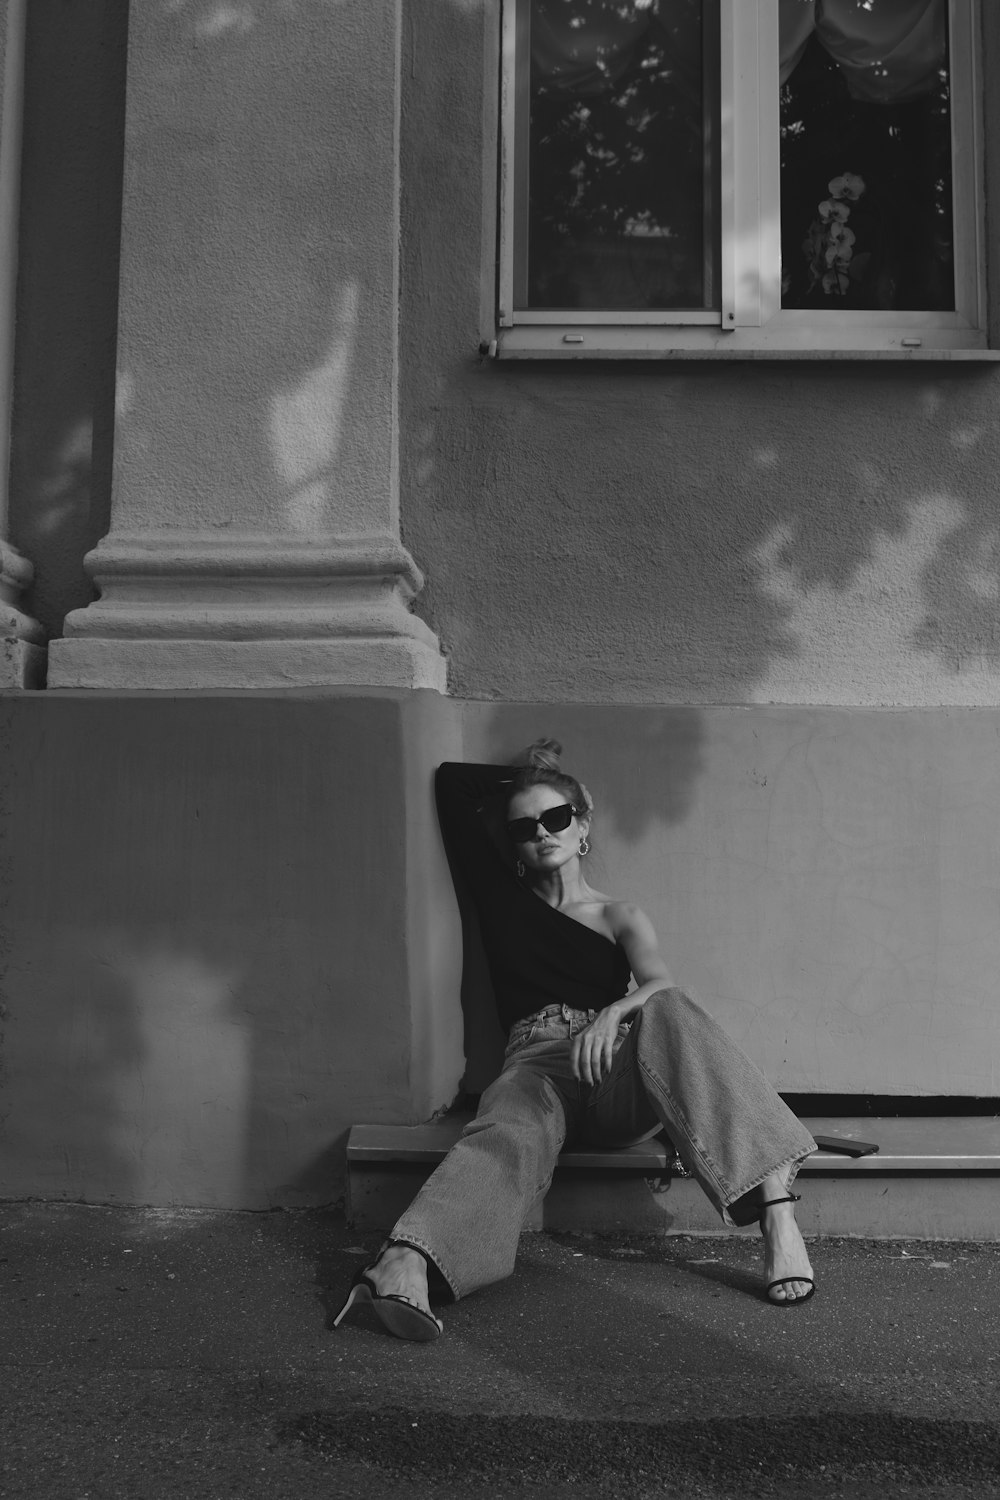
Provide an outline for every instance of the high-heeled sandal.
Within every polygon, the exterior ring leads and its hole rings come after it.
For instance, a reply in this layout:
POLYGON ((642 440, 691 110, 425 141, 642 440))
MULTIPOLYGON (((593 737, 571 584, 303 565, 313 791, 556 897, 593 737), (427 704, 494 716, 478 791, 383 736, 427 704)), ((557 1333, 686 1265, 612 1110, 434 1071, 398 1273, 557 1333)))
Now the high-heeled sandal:
POLYGON ((378 1292, 369 1274, 376 1266, 381 1255, 371 1265, 361 1268, 356 1272, 346 1301, 333 1321, 332 1327, 337 1328, 355 1301, 368 1301, 387 1330, 397 1337, 414 1341, 431 1341, 439 1337, 443 1331, 443 1325, 439 1319, 421 1309, 400 1294, 382 1294, 378 1292))
MULTIPOLYGON (((775 1279, 766 1286, 767 1299, 773 1306, 786 1307, 800 1305, 809 1300, 815 1293, 815 1284, 812 1277, 805 1275, 794 1275, 775 1279), (778 1299, 771 1297, 771 1291, 776 1287, 797 1282, 806 1282, 810 1285, 808 1291, 798 1296, 778 1299)), ((759 1223, 763 1234, 764 1230, 764 1210, 768 1207, 787 1202, 794 1203, 800 1201, 800 1195, 793 1194, 766 1202, 760 1205, 759 1223)))

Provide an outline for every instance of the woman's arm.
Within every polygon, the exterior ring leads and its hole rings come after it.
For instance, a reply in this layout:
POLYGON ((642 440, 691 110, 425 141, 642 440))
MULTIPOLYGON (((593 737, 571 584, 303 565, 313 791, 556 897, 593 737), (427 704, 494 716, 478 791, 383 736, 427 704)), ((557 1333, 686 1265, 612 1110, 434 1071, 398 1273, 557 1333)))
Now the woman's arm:
POLYGON ((596 1083, 610 1071, 619 1024, 635 1014, 652 995, 673 985, 669 970, 660 952, 657 937, 650 919, 639 908, 623 903, 614 903, 608 912, 615 938, 626 954, 638 988, 601 1010, 594 1022, 574 1039, 571 1055, 574 1076, 588 1083, 596 1083))
POLYGON ((619 1022, 636 1012, 652 994, 674 985, 667 965, 660 952, 656 933, 648 916, 640 908, 623 903, 615 903, 609 915, 616 940, 626 953, 637 988, 607 1009, 616 1011, 619 1022))
POLYGON ((500 863, 513 862, 513 855, 502 834, 503 811, 516 768, 508 766, 476 765, 461 763, 442 763, 435 774, 435 789, 439 821, 446 846, 471 890, 476 893, 498 879, 500 863))

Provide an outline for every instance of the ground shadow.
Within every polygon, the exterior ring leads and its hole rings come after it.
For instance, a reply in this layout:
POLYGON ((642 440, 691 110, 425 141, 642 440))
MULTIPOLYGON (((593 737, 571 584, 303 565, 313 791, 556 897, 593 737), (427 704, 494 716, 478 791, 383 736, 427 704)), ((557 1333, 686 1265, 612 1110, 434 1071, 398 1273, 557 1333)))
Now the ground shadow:
POLYGON ((498 1486, 586 1484, 609 1481, 619 1494, 624 1454, 635 1482, 685 1486, 685 1493, 745 1493, 749 1481, 754 1493, 803 1494, 803 1486, 827 1487, 837 1481, 864 1485, 865 1496, 888 1483, 919 1487, 955 1480, 992 1487, 1000 1480, 995 1427, 990 1423, 886 1414, 815 1411, 809 1423, 799 1422, 790 1444, 788 1416, 695 1418, 655 1423, 625 1418, 433 1412, 422 1406, 379 1406, 366 1410, 307 1412, 282 1425, 277 1442, 304 1446, 331 1461, 369 1463, 373 1475, 385 1472, 411 1483, 488 1482, 498 1486))

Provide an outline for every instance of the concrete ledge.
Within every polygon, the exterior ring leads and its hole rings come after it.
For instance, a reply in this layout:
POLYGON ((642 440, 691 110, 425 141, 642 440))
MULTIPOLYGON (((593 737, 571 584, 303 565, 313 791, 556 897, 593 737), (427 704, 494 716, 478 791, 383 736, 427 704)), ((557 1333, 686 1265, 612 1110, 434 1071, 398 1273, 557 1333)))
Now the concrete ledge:
MULTIPOLYGON (((958 1117, 870 1119, 810 1118, 803 1121, 811 1133, 871 1140, 881 1147, 876 1155, 853 1158, 826 1151, 817 1152, 802 1166, 801 1175, 825 1174, 842 1175, 938 1171, 1000 1173, 1000 1118, 966 1116, 958 1117)), ((458 1115, 418 1126, 356 1125, 350 1132, 347 1161, 362 1165, 393 1162, 437 1164, 457 1140, 470 1116, 458 1115)), ((559 1170, 600 1169, 614 1173, 667 1171, 675 1157, 661 1136, 623 1149, 570 1148, 560 1155, 559 1170)))
MULTIPOLYGON (((458 1139, 471 1115, 457 1114, 431 1123, 412 1126, 382 1125, 355 1125, 350 1133, 347 1154, 349 1163, 368 1165, 387 1163, 436 1165, 458 1139)), ((560 1157, 560 1168, 601 1168, 617 1172, 638 1171, 666 1171, 674 1156, 661 1138, 657 1138, 618 1150, 574 1148, 564 1151, 560 1157)))
POLYGON ((859 1138, 879 1143, 879 1153, 858 1159, 827 1152, 818 1152, 802 1166, 801 1175, 881 1175, 901 1173, 1000 1173, 1000 1119, 993 1116, 875 1118, 810 1118, 803 1121, 812 1133, 859 1138))
MULTIPOLYGON (((859 1159, 822 1151, 807 1160, 797 1182, 804 1195, 798 1218, 805 1232, 815 1235, 855 1235, 992 1240, 1000 1237, 996 1176, 1000 1175, 1000 1121, 991 1116, 856 1120, 808 1118, 804 1123, 812 1132, 865 1138, 880 1143, 880 1153, 859 1159)), ((618 1150, 570 1149, 562 1154, 549 1192, 530 1209, 524 1228, 598 1232, 719 1233, 719 1220, 695 1182, 675 1174, 673 1151, 659 1138, 618 1150)), ((357 1228, 382 1230, 392 1223, 458 1137, 468 1116, 458 1116, 422 1126, 354 1126, 348 1144, 349 1220, 357 1228)))

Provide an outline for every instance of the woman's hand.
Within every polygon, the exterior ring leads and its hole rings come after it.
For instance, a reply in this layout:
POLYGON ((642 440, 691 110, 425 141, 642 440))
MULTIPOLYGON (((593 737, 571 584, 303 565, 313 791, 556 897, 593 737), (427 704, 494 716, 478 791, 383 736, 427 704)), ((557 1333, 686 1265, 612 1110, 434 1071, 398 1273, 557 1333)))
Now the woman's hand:
POLYGON ((628 903, 609 903, 608 911, 616 941, 624 948, 638 988, 600 1011, 594 1021, 573 1039, 570 1056, 573 1073, 578 1080, 591 1084, 597 1083, 610 1072, 619 1025, 628 1018, 635 1016, 647 999, 656 993, 672 987, 673 981, 659 950, 655 932, 649 918, 639 909, 628 903))
POLYGON ((610 1005, 598 1013, 596 1019, 573 1038, 570 1057, 574 1076, 579 1080, 594 1085, 609 1074, 612 1065, 614 1044, 618 1034, 619 1017, 616 1005, 610 1005))

